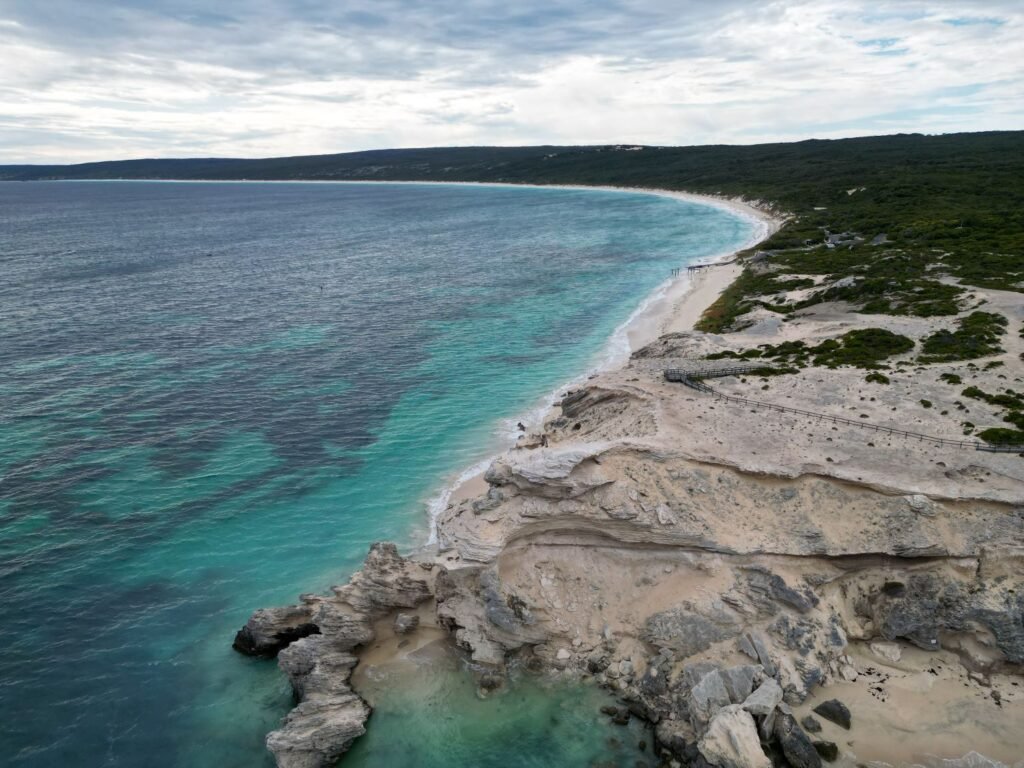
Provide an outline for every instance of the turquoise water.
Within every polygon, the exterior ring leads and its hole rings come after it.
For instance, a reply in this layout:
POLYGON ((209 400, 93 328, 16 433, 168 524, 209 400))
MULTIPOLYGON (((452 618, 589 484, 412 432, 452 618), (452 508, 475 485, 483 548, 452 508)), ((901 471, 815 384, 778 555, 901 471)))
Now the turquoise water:
POLYGON ((638 768, 656 763, 651 756, 652 736, 633 719, 627 727, 613 726, 599 708, 610 699, 594 685, 551 684, 513 676, 513 683, 483 698, 477 697, 472 677, 457 671, 457 662, 444 663, 434 659, 414 672, 385 673, 372 682, 360 681, 363 689, 368 687, 374 706, 367 735, 358 740, 343 761, 345 768, 425 768, 503 768, 510 765, 526 768, 561 766, 638 768))
MULTIPOLYGON (((230 639, 252 610, 345 580, 374 540, 391 539, 410 549, 428 537, 426 505, 447 478, 499 447, 506 425, 600 358, 611 333, 675 267, 739 245, 750 236, 750 224, 720 211, 641 194, 524 188, 399 185, 83 182, 0 185, 0 399, 0 680, 0 749, 11 765, 267 766, 262 739, 290 706, 290 691, 274 665, 231 653, 230 639)), ((575 765, 575 751, 520 759, 513 743, 507 765, 575 765)), ((403 718, 382 718, 362 764, 373 765, 372 744, 386 745, 403 718)), ((459 697, 452 692, 452 712, 474 712, 459 697)))

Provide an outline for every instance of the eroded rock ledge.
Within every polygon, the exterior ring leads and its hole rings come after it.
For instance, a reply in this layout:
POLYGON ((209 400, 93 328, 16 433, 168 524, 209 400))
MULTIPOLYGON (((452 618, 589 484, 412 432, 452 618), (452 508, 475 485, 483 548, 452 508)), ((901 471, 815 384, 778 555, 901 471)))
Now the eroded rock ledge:
POLYGON ((303 595, 299 605, 257 611, 237 634, 233 646, 245 654, 264 656, 278 655, 279 665, 291 681, 298 703, 285 719, 281 728, 270 733, 265 742, 281 768, 317 768, 334 765, 355 739, 363 734, 371 709, 348 685, 357 658, 352 651, 374 639, 374 622, 398 608, 414 608, 432 596, 436 567, 404 560, 393 543, 377 543, 372 546, 361 570, 344 586, 334 588, 332 596, 303 595))

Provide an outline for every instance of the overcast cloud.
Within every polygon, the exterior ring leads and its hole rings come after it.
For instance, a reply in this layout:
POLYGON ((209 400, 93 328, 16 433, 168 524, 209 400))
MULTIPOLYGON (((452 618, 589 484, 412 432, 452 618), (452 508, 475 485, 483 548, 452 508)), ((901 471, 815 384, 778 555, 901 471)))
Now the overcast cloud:
POLYGON ((292 155, 387 147, 480 144, 616 143, 679 144, 738 143, 915 131, 928 133, 1024 128, 1024 5, 1018 0, 935 2, 676 0, 430 0, 333 0, 154 0, 0 0, 0 162, 70 162, 131 157, 292 155))

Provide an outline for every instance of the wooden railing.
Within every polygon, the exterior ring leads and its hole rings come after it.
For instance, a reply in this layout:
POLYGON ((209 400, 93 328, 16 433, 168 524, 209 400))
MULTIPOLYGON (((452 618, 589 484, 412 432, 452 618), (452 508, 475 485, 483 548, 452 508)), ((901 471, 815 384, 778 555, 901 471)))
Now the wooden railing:
POLYGON ((722 393, 704 383, 703 379, 742 375, 754 375, 771 367, 763 365, 746 365, 742 366, 712 367, 705 369, 686 369, 674 368, 666 369, 664 373, 666 380, 680 383, 697 391, 708 394, 722 401, 752 406, 759 409, 806 416, 820 421, 857 427, 881 433, 940 445, 972 450, 999 453, 1024 453, 1024 446, 1010 446, 994 445, 975 440, 942 438, 876 424, 862 420, 854 420, 839 416, 810 411, 722 393))

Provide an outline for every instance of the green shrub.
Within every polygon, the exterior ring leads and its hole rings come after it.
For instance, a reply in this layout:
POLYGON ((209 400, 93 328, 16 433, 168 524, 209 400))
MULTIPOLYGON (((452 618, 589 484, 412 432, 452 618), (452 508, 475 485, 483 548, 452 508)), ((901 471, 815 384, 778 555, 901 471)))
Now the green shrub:
POLYGON ((1024 411, 1013 410, 1004 416, 1003 420, 1008 423, 1012 424, 1018 428, 1024 430, 1024 411))
POLYGON ((1011 446, 1024 446, 1024 431, 1004 428, 990 428, 982 431, 977 435, 987 442, 994 445, 1011 446))
POLYGON ((814 364, 833 368, 846 365, 864 368, 876 368, 886 358, 907 352, 914 348, 914 342, 909 338, 884 329, 874 328, 852 330, 837 340, 827 340, 810 351, 815 354, 814 364))
POLYGON ((976 386, 969 386, 961 392, 963 396, 982 401, 994 405, 1012 409, 1024 409, 1024 396, 1012 390, 1007 389, 1005 393, 997 394, 993 395, 985 392, 976 386))
POLYGON ((1002 315, 978 311, 958 320, 958 327, 956 331, 940 330, 922 340, 922 354, 918 361, 925 363, 945 362, 974 359, 991 355, 1002 353, 1003 349, 998 344, 1000 337, 1005 334, 1007 320, 1002 315))
POLYGON ((828 339, 815 346, 808 346, 804 341, 790 341, 775 345, 766 344, 740 353, 728 351, 708 355, 706 359, 758 359, 776 361, 791 367, 804 367, 810 364, 835 368, 841 366, 853 366, 868 369, 883 367, 879 364, 890 356, 907 352, 914 348, 913 340, 884 329, 868 328, 850 331, 837 339, 828 339))
POLYGON ((792 374, 799 373, 800 369, 795 367, 787 366, 770 367, 766 366, 756 368, 750 372, 750 375, 755 376, 770 376, 792 374))

